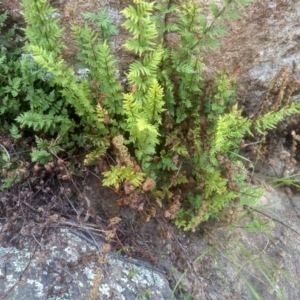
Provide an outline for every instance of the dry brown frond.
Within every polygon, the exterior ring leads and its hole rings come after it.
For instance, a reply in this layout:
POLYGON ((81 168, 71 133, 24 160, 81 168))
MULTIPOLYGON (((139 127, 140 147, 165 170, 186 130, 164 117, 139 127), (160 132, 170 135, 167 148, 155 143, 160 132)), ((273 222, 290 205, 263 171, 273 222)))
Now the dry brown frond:
POLYGON ((128 182, 129 181, 125 181, 124 186, 124 190, 126 195, 128 195, 132 193, 136 190, 136 187, 128 182))
MULTIPOLYGON (((95 275, 92 282, 93 286, 93 288, 91 290, 89 295, 84 298, 84 300, 96 300, 97 298, 98 292, 99 294, 99 289, 101 284, 102 274, 102 269, 100 268, 99 267, 96 271, 95 275)), ((99 262, 101 261, 101 257, 99 255, 99 262)))
POLYGON ((165 217, 170 219, 174 219, 181 206, 180 199, 181 201, 181 195, 177 195, 173 197, 174 201, 170 208, 169 209, 165 211, 165 217))
POLYGON ((149 191, 155 188, 156 185, 154 180, 150 178, 147 178, 144 182, 142 186, 142 190, 145 192, 149 191))
POLYGON ((110 251, 111 249, 111 245, 106 243, 107 244, 105 244, 101 247, 101 251, 102 253, 106 253, 110 251))
POLYGON ((123 144, 124 139, 122 135, 118 135, 113 138, 112 142, 116 150, 117 156, 117 161, 119 161, 121 165, 124 164, 127 166, 135 167, 132 161, 128 152, 128 148, 123 144))
POLYGON ((282 108, 290 103, 293 93, 298 90, 299 86, 298 80, 293 77, 293 70, 290 70, 289 65, 283 65, 277 73, 270 83, 262 101, 261 104, 254 117, 254 120, 263 115, 271 111, 275 112, 282 108))
POLYGON ((109 226, 113 226, 116 225, 122 221, 122 219, 118 217, 113 217, 115 218, 110 219, 109 224, 109 226))

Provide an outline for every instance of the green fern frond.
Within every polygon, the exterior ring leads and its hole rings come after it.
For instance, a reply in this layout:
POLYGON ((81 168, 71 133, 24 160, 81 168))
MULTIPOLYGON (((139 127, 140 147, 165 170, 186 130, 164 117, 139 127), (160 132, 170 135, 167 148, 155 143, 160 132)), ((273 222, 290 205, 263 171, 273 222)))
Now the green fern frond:
POLYGON ((123 24, 124 28, 133 34, 133 38, 128 39, 124 45, 126 49, 133 52, 141 57, 143 53, 147 51, 151 51, 155 50, 156 43, 155 41, 158 36, 155 24, 151 20, 154 3, 148 3, 144 1, 140 0, 134 0, 135 7, 131 6, 128 7, 123 10, 122 13, 127 20, 123 24))
POLYGON ((150 124, 159 124, 159 126, 162 122, 162 112, 166 111, 163 107, 164 105, 163 96, 164 96, 162 87, 159 84, 157 80, 153 80, 152 84, 149 88, 145 96, 145 100, 143 108, 146 116, 150 124))
MULTIPOLYGON (((83 28, 73 24, 71 28, 74 36, 79 53, 78 58, 89 70, 91 77, 99 88, 99 92, 104 96, 103 100, 103 104, 108 110, 110 118, 114 119, 115 115, 122 115, 123 111, 121 103, 122 99, 121 91, 122 89, 116 66, 117 61, 112 52, 107 40, 105 38, 100 43, 98 33, 94 32, 86 23, 83 28)), ((99 18, 90 12, 88 15, 90 20, 99 18)), ((108 15, 104 16, 107 11, 106 9, 105 11, 101 13, 101 18, 109 19, 108 15)), ((110 33, 105 33, 105 36, 109 37, 110 33)))
POLYGON ((282 108, 278 111, 274 112, 274 111, 269 112, 266 114, 261 116, 256 120, 255 121, 255 128, 258 132, 262 134, 264 130, 267 130, 274 129, 278 123, 284 119, 286 117, 296 113, 299 112, 300 108, 300 101, 298 101, 292 103, 288 106, 282 108))
POLYGON ((53 57, 59 55, 61 51, 65 46, 61 39, 62 33, 63 31, 58 25, 59 20, 55 16, 57 10, 50 6, 47 1, 29 0, 23 0, 22 5, 24 9, 23 15, 27 25, 24 30, 26 37, 28 40, 27 46, 25 48, 30 52, 32 45, 38 45, 42 48, 52 53, 53 57))
POLYGON ((100 35, 102 39, 102 43, 103 42, 112 36, 117 34, 118 33, 117 28, 113 23, 109 17, 108 9, 104 7, 104 9, 95 14, 95 13, 88 12, 83 14, 84 18, 89 21, 90 21, 97 26, 100 30, 100 35))
POLYGON ((130 166, 124 167, 111 166, 111 170, 106 172, 103 172, 103 176, 106 177, 103 180, 103 185, 106 186, 113 186, 117 189, 119 189, 121 183, 126 180, 131 184, 137 187, 141 185, 141 184, 144 179, 144 174, 140 172, 135 173, 130 166))
POLYGON ((61 95, 65 97, 66 101, 74 107, 77 115, 81 117, 84 125, 88 127, 98 128, 102 132, 106 131, 105 127, 101 123, 97 122, 97 118, 95 108, 89 100, 88 96, 90 93, 90 87, 87 80, 83 80, 78 83, 77 77, 73 75, 73 70, 67 67, 66 63, 60 58, 55 58, 53 54, 46 51, 42 49, 38 46, 31 46, 31 50, 34 56, 34 60, 43 68, 52 73, 53 75, 52 79, 54 83, 62 87, 61 95))
POLYGON ((84 165, 93 165, 99 161, 99 159, 105 155, 108 147, 101 147, 97 148, 93 151, 87 155, 86 156, 84 160, 84 165))

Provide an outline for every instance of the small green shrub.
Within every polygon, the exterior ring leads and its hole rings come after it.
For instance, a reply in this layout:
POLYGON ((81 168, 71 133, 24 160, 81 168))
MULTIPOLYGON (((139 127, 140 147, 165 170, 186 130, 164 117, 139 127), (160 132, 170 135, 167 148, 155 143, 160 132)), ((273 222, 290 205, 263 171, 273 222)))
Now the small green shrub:
POLYGON ((96 14, 90 13, 83 14, 86 20, 85 26, 71 25, 80 64, 89 70, 87 77, 79 78, 63 58, 61 52, 65 46, 61 39, 62 31, 54 14, 55 10, 44 0, 22 0, 26 23, 24 48, 9 50, 9 45, 13 37, 13 29, 1 40, 0 75, 0 104, 1 126, 16 139, 25 138, 35 134, 35 148, 31 153, 32 161, 45 164, 64 152, 71 156, 77 147, 93 148, 84 160, 88 165, 101 159, 108 151, 112 151, 116 162, 109 171, 104 172, 103 184, 127 191, 137 189, 151 194, 153 201, 152 211, 164 205, 165 215, 175 220, 175 224, 185 230, 194 230, 202 222, 211 217, 216 217, 223 208, 233 201, 249 205, 254 205, 264 190, 252 186, 238 154, 243 136, 274 128, 279 121, 299 110, 300 102, 295 102, 276 111, 271 110, 252 119, 244 117, 234 99, 235 81, 225 70, 220 71, 211 87, 207 85, 203 77, 204 66, 203 51, 214 51, 218 46, 218 38, 227 33, 221 21, 239 18, 236 7, 249 4, 251 0, 224 0, 223 8, 211 3, 212 21, 208 22, 197 5, 191 0, 179 1, 163 0, 158 3, 136 0, 121 12, 125 18, 123 26, 131 35, 123 47, 135 57, 126 74, 128 87, 122 86, 117 67, 118 60, 114 55, 109 42, 118 30, 110 20, 106 10, 96 14), (170 35, 177 37, 177 45, 170 44, 170 35))

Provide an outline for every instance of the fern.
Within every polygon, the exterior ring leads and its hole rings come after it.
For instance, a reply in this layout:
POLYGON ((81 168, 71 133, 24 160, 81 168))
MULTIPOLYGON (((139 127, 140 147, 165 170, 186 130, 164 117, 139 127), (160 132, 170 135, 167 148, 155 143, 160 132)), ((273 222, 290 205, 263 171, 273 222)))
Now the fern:
POLYGON ((25 112, 24 114, 19 115, 16 119, 21 125, 22 127, 27 126, 30 128, 32 128, 36 131, 44 130, 50 132, 48 133, 53 134, 57 131, 57 127, 61 128, 60 129, 62 134, 66 133, 72 126, 73 125, 70 120, 67 120, 63 118, 64 117, 58 115, 56 116, 50 114, 48 115, 43 115, 40 113, 29 112, 25 112))
POLYGON ((56 59, 53 57, 52 53, 48 53, 44 50, 37 46, 31 46, 31 50, 34 56, 35 61, 43 68, 52 73, 53 75, 52 81, 56 84, 60 85, 63 89, 61 92, 62 96, 64 96, 67 102, 72 105, 75 109, 77 115, 82 117, 82 123, 88 128, 97 126, 100 131, 105 131, 105 127, 101 123, 97 122, 95 108, 90 102, 88 98, 89 90, 90 89, 87 81, 83 80, 78 83, 78 79, 73 74, 73 70, 67 67, 66 63, 60 58, 56 59))
POLYGON ((104 176, 103 183, 104 186, 113 186, 118 190, 121 182, 126 180, 131 184, 136 187, 140 186, 144 178, 144 174, 140 172, 136 173, 132 170, 132 168, 128 166, 126 167, 121 167, 111 166, 111 170, 103 173, 104 176))
MULTIPOLYGON (((150 190, 145 188, 148 179, 155 188, 154 195, 158 206, 176 206, 173 212, 167 211, 173 218, 176 212, 175 224, 185 230, 195 230, 200 223, 218 215, 232 201, 253 206, 262 192, 260 188, 254 187, 248 180, 247 171, 240 162, 238 152, 243 137, 248 134, 254 137, 266 130, 274 129, 278 122, 299 111, 300 102, 295 102, 275 111, 264 111, 252 119, 243 116, 242 112, 235 103, 235 80, 225 70, 220 71, 212 83, 205 82, 204 75, 205 64, 203 58, 204 51, 213 51, 219 45, 218 38, 226 33, 223 21, 239 18, 236 7, 249 4, 250 0, 225 0, 223 5, 212 2, 210 6, 212 21, 208 21, 197 4, 193 0, 175 1, 165 0, 154 2, 135 0, 121 12, 126 19, 122 26, 131 36, 122 46, 135 57, 125 74, 128 86, 122 86, 118 70, 118 59, 111 46, 111 37, 117 33, 117 29, 110 19, 108 10, 84 14, 86 22, 82 27, 71 23, 71 29, 78 54, 79 65, 89 70, 84 78, 80 78, 61 56, 64 45, 61 39, 62 31, 54 14, 56 10, 43 0, 23 0, 24 15, 27 25, 24 31, 26 43, 20 60, 21 49, 10 51, 9 44, 13 36, 13 29, 1 38, 0 67, 1 126, 15 138, 20 138, 25 129, 37 137, 31 154, 32 162, 48 163, 59 153, 70 153, 79 147, 90 149, 84 160, 85 165, 96 163, 108 153, 116 162, 108 171, 103 173, 103 184, 121 190, 129 184, 146 192, 150 190), (169 35, 177 37, 177 42, 173 43, 169 35), (180 188, 182 195, 177 195, 180 188)), ((6 20, 3 14, 0 22, 6 20)))
POLYGON ((137 61, 131 64, 129 68, 129 73, 127 76, 129 81, 132 85, 137 87, 140 90, 145 91, 149 85, 151 85, 153 79, 156 78, 157 70, 160 62, 162 58, 162 50, 158 48, 157 50, 149 53, 150 54, 145 55, 142 61, 141 62, 137 61))
POLYGON ((112 22, 110 18, 109 19, 108 11, 105 7, 104 9, 95 14, 90 12, 86 13, 83 14, 86 20, 90 21, 98 27, 100 31, 100 35, 103 42, 107 40, 112 36, 117 34, 118 32, 117 28, 112 22))
POLYGON ((231 112, 222 116, 220 116, 217 122, 217 128, 216 126, 215 136, 213 144, 214 153, 218 152, 221 153, 228 153, 231 151, 237 152, 239 148, 239 143, 242 139, 246 133, 250 133, 251 121, 241 116, 241 111, 237 110, 237 106, 234 106, 231 112))
POLYGON ((278 111, 274 112, 275 111, 271 111, 261 116, 256 120, 255 121, 255 127, 258 132, 262 134, 264 130, 267 130, 274 129, 278 123, 284 119, 285 117, 289 116, 298 112, 300 108, 300 101, 299 101, 291 103, 289 106, 284 107, 278 111))
POLYGON ((90 71, 91 83, 94 87, 95 92, 97 97, 101 99, 102 105, 107 109, 110 122, 112 129, 112 134, 117 134, 118 130, 118 127, 125 127, 121 122, 117 123, 115 119, 121 121, 121 117, 124 113, 122 106, 122 98, 121 91, 122 89, 116 67, 116 60, 111 51, 108 41, 109 37, 116 32, 115 31, 114 27, 109 20, 107 14, 107 9, 97 14, 88 13, 84 16, 89 20, 94 21, 101 29, 99 34, 90 28, 87 24, 82 28, 73 24, 71 27, 79 53, 78 58, 90 71), (102 39, 98 38, 100 33, 102 39))
POLYGON ((36 143, 37 145, 37 149, 33 149, 30 155, 33 162, 37 162, 43 164, 45 164, 52 161, 54 154, 55 156, 60 152, 64 150, 59 146, 60 141, 61 142, 58 138, 49 142, 48 140, 42 139, 37 136, 35 136, 36 143))
POLYGON ((124 94, 124 98, 123 105, 126 117, 127 129, 130 134, 128 142, 136 144, 135 154, 137 158, 141 163, 143 170, 149 174, 152 158, 156 151, 156 147, 159 143, 159 126, 162 122, 162 115, 164 103, 163 100, 163 91, 157 80, 157 76, 159 65, 162 59, 163 51, 159 45, 157 45, 155 40, 158 34, 155 24, 153 22, 153 16, 154 4, 143 1, 138 0, 134 1, 135 6, 131 6, 122 11, 127 20, 124 23, 124 27, 133 34, 133 38, 129 39, 124 45, 127 49, 140 56, 140 60, 133 62, 129 67, 129 72, 127 76, 130 84, 135 88, 131 93, 124 94))
POLYGON ((163 90, 162 88, 157 81, 158 80, 153 80, 153 82, 150 86, 145 97, 144 107, 143 108, 145 115, 147 119, 151 124, 155 124, 160 125, 162 120, 161 119, 161 115, 164 110, 163 105, 164 107, 164 102, 162 101, 163 97, 163 90))
POLYGON ((57 13, 57 10, 50 6, 47 1, 35 0, 23 0, 22 5, 24 9, 23 15, 27 25, 24 31, 28 42, 26 48, 30 53, 31 49, 31 45, 39 45, 43 49, 55 56, 59 55, 61 51, 65 46, 61 40, 62 30, 58 25, 59 20, 55 17, 55 13, 57 13))
POLYGON ((152 14, 154 7, 154 3, 148 3, 142 0, 134 0, 135 8, 134 6, 130 6, 124 9, 122 12, 126 19, 123 25, 125 29, 132 33, 133 37, 127 40, 124 45, 126 49, 133 52, 141 57, 143 53, 150 51, 154 51, 156 47, 156 39, 158 35, 155 24, 152 20, 152 14))

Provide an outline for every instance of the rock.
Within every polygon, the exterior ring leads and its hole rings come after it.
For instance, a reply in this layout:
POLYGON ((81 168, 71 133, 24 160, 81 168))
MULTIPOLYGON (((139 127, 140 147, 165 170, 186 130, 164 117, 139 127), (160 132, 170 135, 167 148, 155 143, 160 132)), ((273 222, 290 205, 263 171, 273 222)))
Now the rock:
POLYGON ((255 0, 249 5, 239 10, 242 17, 241 20, 228 23, 228 35, 222 38, 222 46, 220 50, 205 56, 206 61, 208 64, 206 72, 208 76, 214 76, 217 69, 224 67, 233 70, 236 65, 240 65, 241 67, 238 78, 238 92, 239 100, 250 115, 255 112, 262 99, 262 97, 272 79, 284 64, 288 64, 294 72, 295 76, 299 78, 300 72, 300 68, 297 63, 300 57, 300 53, 299 49, 300 45, 300 32, 299 19, 300 3, 297 1, 287 0, 265 1, 255 0))
MULTIPOLYGON (((171 299, 171 290, 165 277, 146 262, 128 258, 113 253, 101 254, 93 244, 94 242, 87 237, 85 240, 65 229, 60 229, 56 232, 52 231, 47 238, 48 242, 40 246, 39 241, 34 242, 33 240, 26 242, 23 249, 0 246, 0 298, 9 300, 18 299, 29 299, 33 300, 48 299, 74 300, 79 299, 116 299, 120 300, 135 299, 145 299, 158 300, 171 299)), ((103 246, 104 242, 98 242, 98 249, 103 246)))

